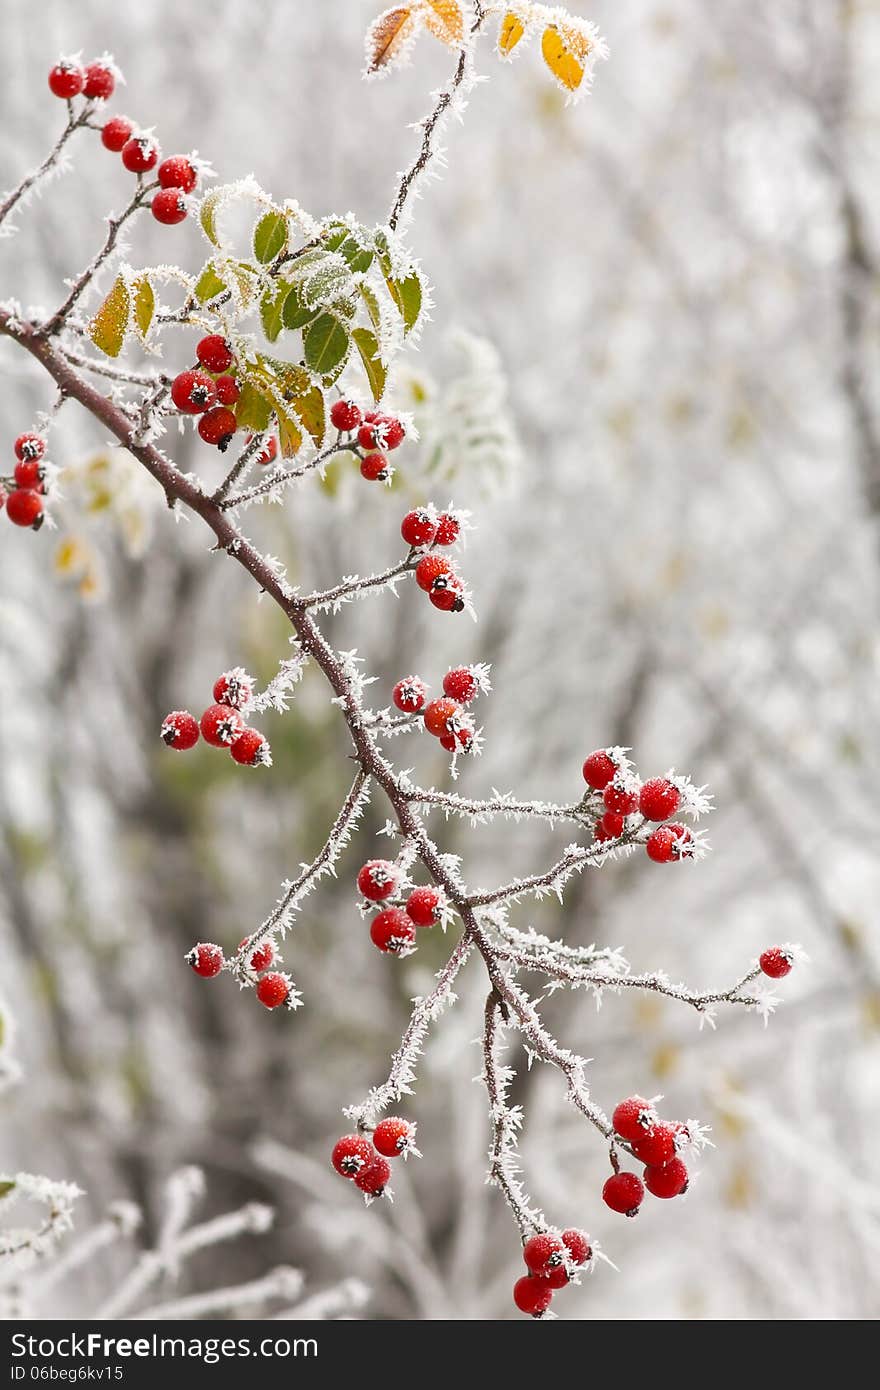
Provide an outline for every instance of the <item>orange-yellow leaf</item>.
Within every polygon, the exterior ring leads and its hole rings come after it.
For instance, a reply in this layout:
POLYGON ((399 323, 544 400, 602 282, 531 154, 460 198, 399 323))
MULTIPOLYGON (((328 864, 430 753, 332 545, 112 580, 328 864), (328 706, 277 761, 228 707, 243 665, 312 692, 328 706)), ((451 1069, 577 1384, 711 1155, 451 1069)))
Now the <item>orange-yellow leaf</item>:
POLYGON ((521 19, 515 14, 509 12, 502 21, 498 43, 499 51, 503 57, 509 55, 522 38, 525 31, 525 27, 521 19))
POLYGON ((585 69, 583 60, 589 51, 589 44, 583 36, 569 32, 564 35, 555 25, 545 30, 542 39, 542 54, 548 67, 562 87, 571 92, 576 91, 583 80, 585 69))
POLYGON ((434 36, 450 46, 461 45, 464 35, 464 21, 460 5, 457 0, 426 0, 426 9, 424 15, 425 25, 434 36))
POLYGON ((414 25, 410 6, 392 7, 379 16, 370 28, 367 35, 367 68, 370 73, 376 73, 387 67, 398 57, 403 46, 412 33, 414 25))

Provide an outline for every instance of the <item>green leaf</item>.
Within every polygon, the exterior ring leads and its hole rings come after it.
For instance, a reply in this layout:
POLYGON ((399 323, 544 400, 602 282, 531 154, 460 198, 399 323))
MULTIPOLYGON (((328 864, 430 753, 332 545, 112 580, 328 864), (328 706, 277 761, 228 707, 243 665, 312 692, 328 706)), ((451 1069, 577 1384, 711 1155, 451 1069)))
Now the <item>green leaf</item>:
POLYGON ((145 339, 149 330, 155 310, 155 294, 149 278, 141 275, 133 284, 134 294, 134 319, 141 337, 145 339))
POLYGON ((326 257, 323 263, 315 267, 301 282, 300 294, 303 305, 308 308, 315 309, 328 305, 335 299, 345 296, 353 287, 351 277, 351 273, 345 263, 326 257))
POLYGON ((279 442, 282 456, 286 458, 295 456, 301 448, 303 443, 303 435, 297 423, 291 413, 281 408, 276 408, 278 427, 279 442))
POLYGON ((408 334, 417 322, 421 312, 423 297, 422 283, 418 274, 414 272, 402 280, 388 278, 386 282, 392 298, 404 322, 404 332, 408 334))
POLYGON ((351 334, 361 357, 375 403, 380 401, 384 393, 387 377, 387 368, 379 358, 379 345, 376 336, 371 330, 364 327, 356 327, 351 334))
POLYGON ((332 314, 322 313, 305 330, 303 337, 306 362, 313 371, 322 375, 329 375, 337 368, 344 364, 350 350, 350 338, 346 329, 332 314))
POLYGON ((300 364, 294 363, 268 356, 258 355, 257 362, 257 370, 265 386, 285 401, 290 402, 294 397, 310 390, 311 380, 308 371, 300 364))
POLYGON ((242 305, 247 306, 252 299, 256 288, 256 277, 252 266, 246 261, 232 263, 231 269, 235 279, 242 305))
POLYGON ((318 311, 304 306, 298 286, 292 286, 284 301, 282 317, 285 329, 299 330, 316 317, 318 311))
POLYGON ((263 296, 260 302, 260 315, 264 333, 269 341, 274 342, 280 334, 283 324, 283 312, 290 287, 286 282, 281 281, 263 296))
POLYGON ((203 230, 211 243, 216 246, 220 245, 216 223, 216 218, 220 203, 219 189, 206 195, 203 199, 199 213, 199 219, 203 230))
POLYGON ((316 446, 320 449, 326 434, 326 411, 324 395, 320 387, 316 386, 292 400, 292 406, 316 446))
POLYGON ((272 208, 262 216, 256 226, 253 238, 254 255, 260 264, 266 264, 274 260, 286 247, 288 235, 286 215, 272 208))
POLYGON ((375 250, 365 243, 368 234, 362 228, 364 239, 358 238, 346 225, 340 224, 326 237, 325 244, 328 249, 340 254, 354 273, 364 273, 369 270, 375 257, 375 250))
POLYGON ((329 306, 332 312, 339 317, 350 321, 354 319, 357 312, 358 305, 358 301, 356 297, 342 299, 336 300, 329 306))
POLYGON ((208 262, 203 269, 196 284, 194 292, 196 297, 200 303, 205 303, 224 291, 228 287, 220 278, 212 262, 208 262))
POLYGON ((387 280, 391 278, 393 268, 387 238, 384 232, 378 231, 374 237, 374 243, 382 272, 387 280))
POLYGON ((370 318, 378 334, 381 330, 381 316, 379 302, 378 298, 371 286, 363 282, 359 286, 359 290, 366 306, 370 318))
POLYGON ((109 357, 117 357, 121 351, 129 323, 131 311, 131 296, 128 284, 123 277, 119 276, 89 326, 90 337, 97 348, 109 357))
POLYGON ((8 1180, 0 1180, 0 1200, 8 1195, 17 1188, 15 1180, 10 1179, 8 1180))
POLYGON ((256 432, 260 432, 268 428, 273 414, 273 406, 263 389, 246 378, 240 382, 241 391, 235 410, 236 418, 240 427, 256 432))

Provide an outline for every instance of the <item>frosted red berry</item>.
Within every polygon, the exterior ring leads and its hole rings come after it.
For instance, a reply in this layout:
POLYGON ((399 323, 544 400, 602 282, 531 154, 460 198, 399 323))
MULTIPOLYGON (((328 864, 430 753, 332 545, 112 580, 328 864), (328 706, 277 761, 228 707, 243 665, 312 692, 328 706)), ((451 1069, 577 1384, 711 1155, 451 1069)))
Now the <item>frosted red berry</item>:
POLYGON ((516 1307, 522 1312, 536 1318, 541 1318, 551 1305, 553 1294, 553 1290, 548 1280, 530 1274, 518 1279, 513 1288, 513 1297, 516 1307))
POLYGON ((6 509, 9 520, 19 527, 38 530, 44 522, 43 499, 35 489, 18 488, 9 494, 6 505, 6 509))
MULTIPOLYGON (((474 742, 474 730, 469 722, 462 722, 454 729, 440 737, 440 744, 447 752, 454 752, 457 748, 464 752, 470 752, 474 742)), ((464 720, 469 720, 469 716, 464 716, 464 720)))
POLYGON ((346 1178, 354 1179, 361 1170, 373 1162, 376 1156, 373 1147, 367 1138, 359 1134, 350 1134, 340 1138, 334 1146, 331 1156, 331 1162, 337 1173, 346 1178))
POLYGON ((206 443, 217 447, 220 452, 225 452, 234 437, 238 422, 233 412, 226 406, 216 405, 201 415, 197 428, 200 436, 206 443))
POLYGON ((354 1181, 359 1190, 371 1198, 379 1198, 383 1195, 391 1179, 391 1167, 386 1159, 374 1153, 370 1162, 364 1165, 355 1176, 354 1181))
POLYGON ((385 859, 375 859, 364 863, 357 876, 357 885, 361 894, 370 901, 381 901, 393 895, 398 885, 400 876, 394 864, 385 859))
POLYGON ((332 424, 337 430, 347 433, 357 429, 361 424, 363 417, 360 407, 354 402, 347 400, 339 400, 334 403, 330 411, 330 419, 332 424))
POLYGON ((177 409, 185 413, 202 414, 214 404, 216 399, 216 391, 214 383, 204 372, 192 369, 188 369, 178 374, 172 383, 171 390, 171 398, 177 409))
POLYGON ((571 1228, 562 1231, 562 1240, 568 1252, 570 1263, 579 1268, 588 1263, 592 1257, 592 1249, 587 1235, 579 1229, 571 1228))
MULTIPOLYGON (((277 458, 278 452, 278 442, 276 437, 272 434, 264 443, 256 459, 257 465, 265 466, 271 463, 277 458)), ((247 442, 250 443, 253 436, 250 436, 247 442)))
POLYGON ((658 863, 675 862, 693 855, 693 835, 683 824, 671 823, 659 827, 651 834, 646 842, 646 852, 653 861, 658 863))
POLYGON ((649 1132, 632 1142, 632 1150, 635 1157, 641 1162, 650 1166, 660 1166, 667 1163, 676 1156, 675 1129, 669 1124, 658 1121, 649 1132))
POLYGON ((159 148, 153 137, 146 135, 140 135, 131 137, 122 148, 121 156, 124 167, 131 172, 140 174, 149 171, 156 165, 159 155, 159 148))
POLYGON ((215 681, 212 692, 214 700, 218 703, 228 705, 239 710, 247 709, 253 701, 253 680, 242 668, 234 668, 222 673, 215 681))
POLYGON ((290 994, 290 982, 286 976, 276 972, 263 975, 256 987, 257 998, 262 1005, 270 1010, 279 1007, 288 1001, 290 994))
POLYGON ((590 787, 596 790, 604 790, 613 779, 617 771, 617 766, 606 750, 597 750, 590 754, 583 764, 583 777, 590 787))
POLYGON ((198 741, 200 735, 199 730, 199 724, 191 713, 187 711, 173 711, 167 715, 161 726, 161 738, 168 747, 180 751, 186 751, 192 748, 198 741))
POLYGON ((218 403, 228 406, 235 406, 240 396, 240 389, 235 379, 228 375, 221 375, 216 379, 214 384, 218 403))
POLYGON ((523 1255, 526 1265, 532 1274, 546 1276, 554 1269, 565 1265, 566 1249, 560 1236, 545 1232, 530 1236, 524 1244, 523 1255))
POLYGON ((218 945, 211 943, 197 943, 185 957, 195 973, 204 978, 211 978, 217 975, 222 970, 224 963, 224 957, 222 949, 218 945))
MULTIPOLYGON (((268 969, 275 957, 275 949, 272 941, 266 941, 255 949, 250 956, 249 967, 256 973, 260 973, 268 969)), ((247 943, 247 936, 239 944, 238 948, 239 953, 247 943)))
POLYGON ((45 469, 39 459, 31 459, 25 461, 17 462, 14 471, 14 477, 17 488, 42 490, 42 485, 45 475, 45 469))
POLYGON ((658 1123, 657 1114, 649 1101, 640 1096, 632 1096, 620 1102, 613 1112, 612 1121, 615 1132, 630 1144, 643 1138, 652 1131, 658 1123))
POLYGON ((401 421, 395 417, 381 416, 379 421, 380 427, 380 437, 385 448, 389 450, 394 450, 400 446, 405 437, 406 431, 401 421))
POLYGON ((466 704, 473 700, 479 693, 481 688, 479 679, 470 667, 458 667, 449 670, 443 678, 443 690, 446 695, 462 704, 466 704))
POLYGON ((438 921, 443 899, 442 891, 434 886, 422 886, 412 890, 405 905, 405 910, 413 922, 419 927, 431 927, 438 921))
POLYGON ((164 225, 176 225, 185 220, 188 214, 188 207, 185 195, 178 188, 158 191, 151 201, 151 211, 155 220, 164 225))
POLYGON ((51 91, 56 97, 69 100, 82 93, 85 82, 85 75, 82 69, 78 64, 66 61, 62 61, 53 67, 48 74, 48 84, 51 91))
POLYGON ((116 84, 116 78, 112 69, 105 64, 95 61, 85 67, 83 93, 88 98, 94 100, 106 100, 113 94, 116 84))
POLYGON ((216 374, 226 372, 233 362, 234 356, 230 343, 220 334, 211 334, 200 340, 196 348, 196 356, 199 363, 206 371, 216 374))
POLYGON ((638 791, 630 784, 614 778, 605 788, 603 794, 603 802, 608 811, 626 816, 636 810, 638 805, 638 791))
POLYGON ((401 444, 405 436, 405 430, 401 422, 394 417, 374 413, 365 417, 358 431, 358 444, 365 450, 380 449, 394 450, 401 444))
POLYGON ((454 732, 454 723, 461 712, 459 705, 447 697, 432 700, 426 707, 424 713, 425 726, 430 733, 439 738, 454 732))
POLYGON ((436 536, 437 524, 430 511, 424 507, 409 511, 404 517, 401 524, 401 535, 404 541, 412 547, 421 547, 432 544, 436 536))
POLYGON ((372 921, 370 932, 372 943, 382 952, 398 954, 407 950, 414 944, 416 931, 415 925, 405 911, 400 908, 387 908, 372 921))
POLYGON ((437 581, 451 575, 453 571, 449 561, 437 554, 430 554, 423 557, 418 563, 415 570, 416 583, 424 592, 430 592, 437 581))
POLYGON ((101 138, 104 147, 114 153, 120 153, 131 138, 134 127, 132 122, 124 116, 115 116, 105 123, 102 129, 101 138))
POLYGON ((656 821, 666 820, 677 810, 681 800, 681 793, 675 783, 665 778, 652 778, 643 784, 639 793, 638 809, 646 819, 656 821))
POLYGON ((205 710, 201 718, 200 727, 203 738, 210 744, 217 747, 230 747, 244 730, 244 724, 240 712, 231 706, 215 702, 205 710))
POLYGON ((418 713, 424 708, 427 698, 427 685, 417 676, 411 675, 403 678, 395 684, 392 694, 393 703, 401 712, 413 714, 418 713))
POLYGON ((186 193, 192 193, 197 186, 198 174, 196 169, 188 158, 179 155, 169 157, 162 161, 157 170, 157 176, 162 189, 179 189, 186 193))
POLYGON ((230 754, 234 761, 240 765, 250 767, 267 766, 271 765, 271 754, 269 742, 261 732, 252 728, 244 728, 230 746, 230 754))
POLYGON ((360 471, 363 477, 370 481, 385 481, 390 475, 391 471, 386 456, 381 453, 375 452, 367 455, 360 463, 360 471))
POLYGON ((675 1157, 663 1165, 659 1166, 648 1165, 644 1170, 644 1185, 653 1196, 666 1199, 673 1198, 686 1192, 689 1181, 688 1169, 680 1158, 675 1157))
POLYGON ((377 1124, 373 1134, 373 1142, 377 1151, 386 1158, 393 1158, 402 1155, 412 1148, 415 1140, 415 1125, 400 1117, 386 1117, 377 1124))
POLYGON ((44 457, 46 448, 46 442, 42 435, 34 433, 26 433, 21 435, 15 440, 14 449, 16 459, 21 462, 27 462, 38 461, 44 457))
POLYGON ((435 543, 442 546, 452 545, 459 538, 461 527, 459 519, 452 513, 444 512, 439 516, 435 543))
POLYGON ((623 833, 625 816, 617 812, 606 811, 593 828, 596 841, 604 842, 617 838, 623 833))
POLYGON ((543 1281, 548 1284, 551 1289, 556 1291, 566 1286, 570 1281, 570 1276, 568 1271, 564 1265, 560 1265, 550 1271, 547 1275, 541 1276, 543 1281))
POLYGON ((791 971, 794 961, 792 953, 783 947, 773 947, 764 951, 759 958, 759 963, 761 971, 770 978, 777 979, 787 976, 791 971))
POLYGON ((442 612, 460 612, 465 608, 464 587, 458 576, 453 573, 442 576, 436 580, 429 595, 431 604, 442 612))
POLYGON ((612 1210, 630 1217, 636 1215, 644 1197, 644 1187, 640 1178, 632 1173, 623 1171, 611 1176, 604 1185, 602 1195, 604 1203, 612 1210))

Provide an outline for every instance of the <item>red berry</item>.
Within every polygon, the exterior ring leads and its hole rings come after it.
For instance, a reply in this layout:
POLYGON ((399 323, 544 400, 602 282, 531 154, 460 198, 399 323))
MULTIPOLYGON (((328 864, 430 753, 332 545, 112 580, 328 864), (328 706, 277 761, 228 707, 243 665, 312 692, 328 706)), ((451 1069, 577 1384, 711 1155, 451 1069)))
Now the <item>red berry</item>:
POLYGON ((440 908, 444 900, 444 896, 441 890, 433 886, 416 887, 410 894, 405 905, 405 910, 413 922, 419 927, 431 927, 437 922, 440 908))
POLYGON ((620 1102, 613 1111, 612 1121, 615 1132, 630 1144, 640 1140, 653 1131, 658 1122, 657 1114, 648 1100, 638 1096, 634 1096, 620 1102))
POLYGON ((664 863, 690 857, 693 853, 693 837, 686 826, 676 823, 671 823, 654 830, 646 842, 646 853, 655 862, 664 863))
POLYGON ((221 405, 232 406, 236 404, 240 396, 240 390, 234 378, 228 375, 221 375, 214 382, 217 400, 221 405))
POLYGON ((101 62, 92 62, 85 69, 85 78, 83 92, 87 98, 105 100, 109 98, 115 90, 116 80, 113 70, 101 62))
POLYGON ((430 603, 441 611, 451 612, 460 612, 465 608, 464 587, 459 577, 454 574, 448 576, 443 576, 437 580, 429 595, 430 603))
POLYGON ((212 978, 220 972, 224 964, 224 957, 222 949, 213 943, 197 943, 185 957, 195 973, 204 978, 212 978))
POLYGON ((519 1279, 514 1285, 513 1294, 514 1303, 519 1310, 536 1318, 542 1317, 552 1303, 553 1291, 548 1280, 529 1275, 519 1279))
POLYGON ((186 193, 192 193, 196 187, 198 180, 198 174, 191 162, 184 156, 177 155, 167 158, 158 166, 157 175, 160 184, 163 189, 179 189, 186 193))
POLYGON ((331 1161, 334 1168, 341 1176, 352 1179, 366 1166, 375 1160, 375 1151, 367 1138, 359 1134, 350 1134, 339 1139, 332 1150, 331 1161))
POLYGON ((616 812, 606 811, 593 828, 596 841, 604 842, 619 837, 623 831, 624 825, 624 816, 616 812))
POLYGON ((114 116, 102 128, 101 139, 105 148, 115 153, 120 153, 131 137, 134 128, 132 122, 124 116, 114 116))
POLYGON ((459 706, 452 700, 448 698, 439 698, 430 702, 425 709, 424 714, 425 728, 437 738, 455 733, 455 722, 461 711, 459 706))
POLYGON ((674 814, 680 804, 681 796, 679 789, 672 781, 664 778, 653 778, 644 783, 640 790, 638 806, 641 813, 647 820, 664 821, 674 814))
POLYGON ((330 412, 330 419, 332 424, 337 430, 347 433, 359 427, 363 419, 362 412, 359 406, 353 402, 346 400, 339 400, 332 405, 330 412))
POLYGON ((443 557, 436 554, 430 554, 423 557, 416 566, 415 573, 416 582, 423 591, 430 593, 437 580, 453 574, 452 565, 443 557))
POLYGON ((206 371, 216 374, 225 372, 232 365, 234 358, 232 348, 228 341, 220 334, 211 334, 202 339, 197 345, 196 354, 198 362, 206 371))
POLYGON ((461 526, 458 519, 453 513, 442 513, 438 520, 436 539, 436 544, 443 546, 453 545, 460 535, 461 526))
POLYGON ((286 1003, 290 995, 290 981, 285 975, 278 973, 271 973, 262 976, 256 987, 256 994, 259 1002, 269 1009, 274 1009, 286 1003))
MULTIPOLYGON (((274 461, 277 457, 278 451, 278 442, 276 437, 272 435, 265 441, 261 450, 256 459, 256 463, 263 466, 267 465, 274 461)), ((249 436, 247 442, 250 443, 254 436, 249 436)))
MULTIPOLYGON (((273 962, 275 955, 274 944, 270 941, 266 941, 255 949, 251 955, 249 964, 251 969, 256 973, 260 973, 266 970, 273 962)), ((239 953, 248 942, 247 936, 239 944, 238 948, 239 953)))
POLYGON ((432 515, 425 507, 409 511, 404 517, 401 524, 401 534, 404 541, 412 547, 420 547, 432 544, 436 536, 437 524, 432 515))
POLYGON ((469 720, 469 716, 464 716, 461 724, 452 732, 442 735, 439 740, 441 747, 448 752, 454 752, 457 748, 467 753, 471 750, 474 740, 474 731, 469 722, 463 720, 469 720))
POLYGON ((632 1142, 633 1155, 641 1162, 651 1166, 660 1166, 667 1163, 676 1156, 675 1131, 672 1125, 660 1122, 654 1125, 651 1131, 632 1142))
POLYGON ((179 189, 168 189, 157 192, 151 201, 151 211, 156 221, 164 225, 176 225, 185 220, 188 214, 188 208, 185 196, 179 189))
POLYGON ((201 732, 206 742, 217 747, 230 747, 243 732, 244 726, 241 714, 231 706, 215 702, 205 710, 200 721, 201 732))
POLYGON ((638 805, 638 791, 629 784, 615 779, 607 785, 603 793, 603 801, 608 811, 626 816, 635 811, 638 805))
POLYGON ((560 1237, 551 1233, 543 1232, 532 1236, 524 1243, 523 1256, 530 1273, 541 1276, 547 1275, 554 1269, 565 1264, 566 1250, 560 1237))
POLYGON ((578 1229, 568 1229, 562 1232, 562 1240, 568 1251, 570 1262, 577 1267, 585 1265, 592 1257, 592 1249, 587 1234, 578 1229))
POLYGON ((596 790, 604 790, 613 779, 617 770, 617 766, 606 750, 597 750, 589 755, 583 765, 583 777, 590 787, 596 790))
POLYGON ((406 713, 418 713, 423 709, 427 698, 427 686, 418 676, 410 675, 397 682, 393 689, 392 696, 393 702, 398 709, 406 713))
POLYGON ((211 408, 202 415, 198 424, 198 433, 205 442, 218 448, 221 453, 226 451, 234 436, 237 426, 237 421, 235 415, 228 407, 218 405, 211 408))
POLYGON ((687 1190, 689 1179, 687 1168, 680 1158, 675 1157, 661 1166, 648 1165, 644 1170, 644 1184, 648 1191, 655 1197, 668 1199, 676 1197, 687 1190))
POLYGON ((390 476, 392 471, 384 454, 375 452, 369 454, 361 461, 360 472, 365 479, 372 481, 384 481, 390 476))
POLYGON ((213 686, 213 698, 218 703, 228 705, 239 710, 246 710, 251 705, 253 698, 253 680, 241 667, 228 670, 219 676, 213 686))
POLYGON ((168 747, 181 751, 189 750, 196 744, 199 738, 199 724, 189 711, 173 711, 167 715, 161 726, 161 738, 168 747))
POLYGON ((381 951, 394 954, 405 953, 414 945, 416 931, 414 923, 402 908, 387 908, 372 921, 370 933, 373 944, 381 951))
POLYGON ((357 882, 358 889, 365 898, 372 901, 381 901, 393 895, 398 885, 400 876, 394 864, 384 859, 375 859, 364 864, 358 873, 357 882))
POLYGON ((391 1167, 385 1158, 378 1156, 374 1153, 370 1162, 363 1167, 356 1175, 354 1179, 355 1185, 371 1199, 382 1197, 391 1179, 391 1167))
POLYGON ((269 742, 263 734, 253 728, 245 728, 231 744, 230 753, 234 761, 240 765, 252 767, 263 766, 271 766, 271 752, 269 742))
POLYGON ((80 65, 65 60, 60 62, 50 70, 48 77, 48 84, 51 91, 55 96, 64 99, 70 99, 82 93, 85 81, 85 75, 80 65))
POLYGON ((611 1176, 604 1185, 602 1196, 607 1206, 616 1212, 632 1217, 636 1215, 644 1196, 644 1185, 636 1174, 624 1171, 611 1176))
POLYGON ((570 1276, 564 1265, 560 1265, 553 1269, 546 1275, 542 1276, 542 1281, 550 1285, 548 1286, 555 1291, 565 1287, 570 1281, 570 1276))
POLYGON ((121 156, 124 167, 131 172, 140 174, 148 171, 156 165, 159 155, 159 148, 155 140, 150 135, 137 135, 128 140, 122 149, 121 156))
POLYGON ((216 392, 214 382, 202 371, 187 369, 176 376, 171 387, 172 400, 177 409, 185 413, 202 414, 216 402, 216 392))
POLYGON ((45 471, 39 459, 33 459, 17 463, 14 470, 15 483, 19 488, 41 490, 41 485, 45 476, 45 471))
POLYGON ((402 1118, 389 1116, 378 1123, 373 1134, 373 1142, 377 1151, 387 1158, 400 1156, 413 1146, 415 1138, 415 1125, 402 1118))
POLYGON ((39 493, 32 489, 21 488, 13 491, 9 494, 6 506, 7 514, 11 522, 20 527, 29 527, 35 530, 39 530, 44 520, 43 502, 39 493))
POLYGON ((46 441, 41 435, 34 433, 26 433, 21 435, 15 440, 14 449, 17 460, 26 462, 43 459, 46 448, 46 441))
POLYGON ((759 964, 762 972, 770 978, 777 979, 787 976, 791 971, 794 961, 792 953, 783 947, 773 947, 764 951, 759 958, 759 964))
POLYGON ((471 668, 465 667, 458 667, 448 671, 443 680, 443 690, 446 695, 462 704, 466 704, 473 700, 479 693, 481 688, 480 681, 471 668))
POLYGON ((358 444, 366 450, 379 449, 395 450, 401 444, 405 436, 405 430, 401 422, 394 417, 374 413, 365 417, 365 421, 358 430, 358 444))

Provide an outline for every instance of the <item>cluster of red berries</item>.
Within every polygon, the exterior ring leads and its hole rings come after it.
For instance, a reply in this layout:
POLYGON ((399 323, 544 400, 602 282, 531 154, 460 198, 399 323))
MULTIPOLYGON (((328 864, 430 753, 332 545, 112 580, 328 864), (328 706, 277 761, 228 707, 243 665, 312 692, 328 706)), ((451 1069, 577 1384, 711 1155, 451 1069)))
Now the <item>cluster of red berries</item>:
MULTIPOLYGON (((669 778, 653 778, 641 783, 617 749, 605 749, 592 752, 583 764, 583 776, 589 787, 601 793, 604 811, 594 827, 595 839, 601 842, 617 840, 624 833, 627 817, 637 813, 646 821, 668 821, 682 802, 681 788, 669 778)), ((659 826, 646 838, 645 848, 649 858, 658 863, 676 862, 692 857, 695 851, 694 837, 689 829, 681 823, 668 823, 659 826)))
POLYGON ((390 481, 394 471, 387 457, 388 453, 398 448, 404 441, 406 433, 403 423, 395 416, 378 412, 364 413, 356 403, 345 398, 334 403, 330 412, 331 423, 342 434, 352 434, 357 431, 357 444, 361 450, 365 451, 360 463, 360 472, 367 481, 390 481))
POLYGON ((332 1165, 340 1176, 353 1181, 369 1202, 385 1194, 391 1178, 391 1166, 387 1160, 419 1153, 415 1146, 416 1124, 399 1117, 389 1117, 379 1121, 374 1130, 371 1142, 365 1135, 356 1133, 341 1137, 334 1146, 331 1156, 332 1165))
POLYGON ((423 507, 407 512, 401 523, 401 537, 414 550, 425 549, 430 551, 418 561, 415 570, 416 583, 429 597, 432 604, 442 611, 460 612, 466 607, 466 593, 464 583, 448 559, 437 553, 434 547, 446 547, 454 545, 462 534, 462 518, 450 510, 438 514, 432 507, 423 507))
POLYGON ((0 511, 5 506, 8 518, 14 525, 39 530, 45 521, 43 497, 46 491, 47 472, 44 457, 46 445, 42 436, 34 433, 26 433, 17 438, 14 445, 16 462, 12 478, 0 479, 0 511))
POLYGON ((487 668, 480 666, 463 666, 450 669, 443 678, 444 696, 427 702, 428 686, 416 675, 405 676, 393 687, 392 698, 397 709, 410 715, 421 715, 426 729, 437 738, 446 751, 470 751, 474 746, 475 732, 473 717, 463 707, 471 703, 480 693, 488 690, 487 668))
POLYGON ((638 1096, 621 1101, 615 1109, 612 1118, 615 1133, 629 1145, 632 1156, 645 1165, 642 1178, 629 1171, 617 1171, 605 1182, 602 1198, 610 1209, 630 1217, 637 1216, 646 1189, 657 1198, 669 1199, 685 1193, 688 1186, 688 1171, 680 1155, 691 1139, 687 1126, 680 1121, 662 1122, 650 1101, 638 1096))
POLYGON ((593 1253, 588 1236, 579 1229, 568 1229, 558 1235, 551 1232, 541 1232, 533 1235, 524 1242, 523 1257, 529 1273, 518 1280, 513 1289, 514 1302, 519 1310, 536 1318, 542 1318, 549 1309, 554 1292, 566 1286, 575 1274, 591 1260, 593 1253))
POLYGON ((107 100, 115 90, 117 73, 107 60, 94 60, 83 67, 76 60, 62 59, 48 73, 48 85, 53 94, 60 99, 71 100, 81 94, 88 100, 107 100))
POLYGON ((445 904, 445 895, 441 889, 431 885, 412 888, 403 905, 390 905, 392 900, 398 896, 403 884, 403 875, 395 864, 388 860, 376 859, 365 862, 357 875, 358 892, 370 903, 389 902, 387 906, 374 918, 370 930, 372 942, 380 951, 397 955, 407 955, 415 949, 416 928, 430 928, 441 920, 445 904))
MULTIPOLYGON (((234 375, 235 357, 230 343, 221 334, 211 334, 200 340, 196 349, 197 367, 180 372, 171 384, 171 398, 177 409, 184 414, 199 416, 198 433, 205 442, 225 452, 239 427, 233 408, 239 400, 240 390, 234 375)), ((259 457, 259 463, 270 463, 277 455, 277 442, 273 436, 264 447, 259 457)))
MULTIPOLYGON (((244 965, 245 974, 252 977, 258 977, 255 988, 257 999, 267 1009, 272 1010, 282 1005, 295 1006, 290 977, 285 974, 268 970, 277 960, 276 946, 268 939, 255 948, 244 965)), ((197 943, 187 954, 185 958, 195 973, 203 978, 215 978, 223 969, 232 967, 232 962, 227 962, 221 947, 214 943, 197 943)), ((239 944, 237 954, 247 945, 248 938, 244 937, 239 944)))
POLYGON ((173 711, 167 715, 161 727, 161 736, 167 747, 180 751, 187 751, 197 743, 201 735, 207 743, 215 747, 228 749, 234 761, 245 766, 271 766, 271 751, 267 738, 257 730, 246 725, 243 716, 253 703, 253 681, 241 667, 222 673, 215 683, 213 689, 214 702, 204 711, 199 722, 189 711, 173 711))

